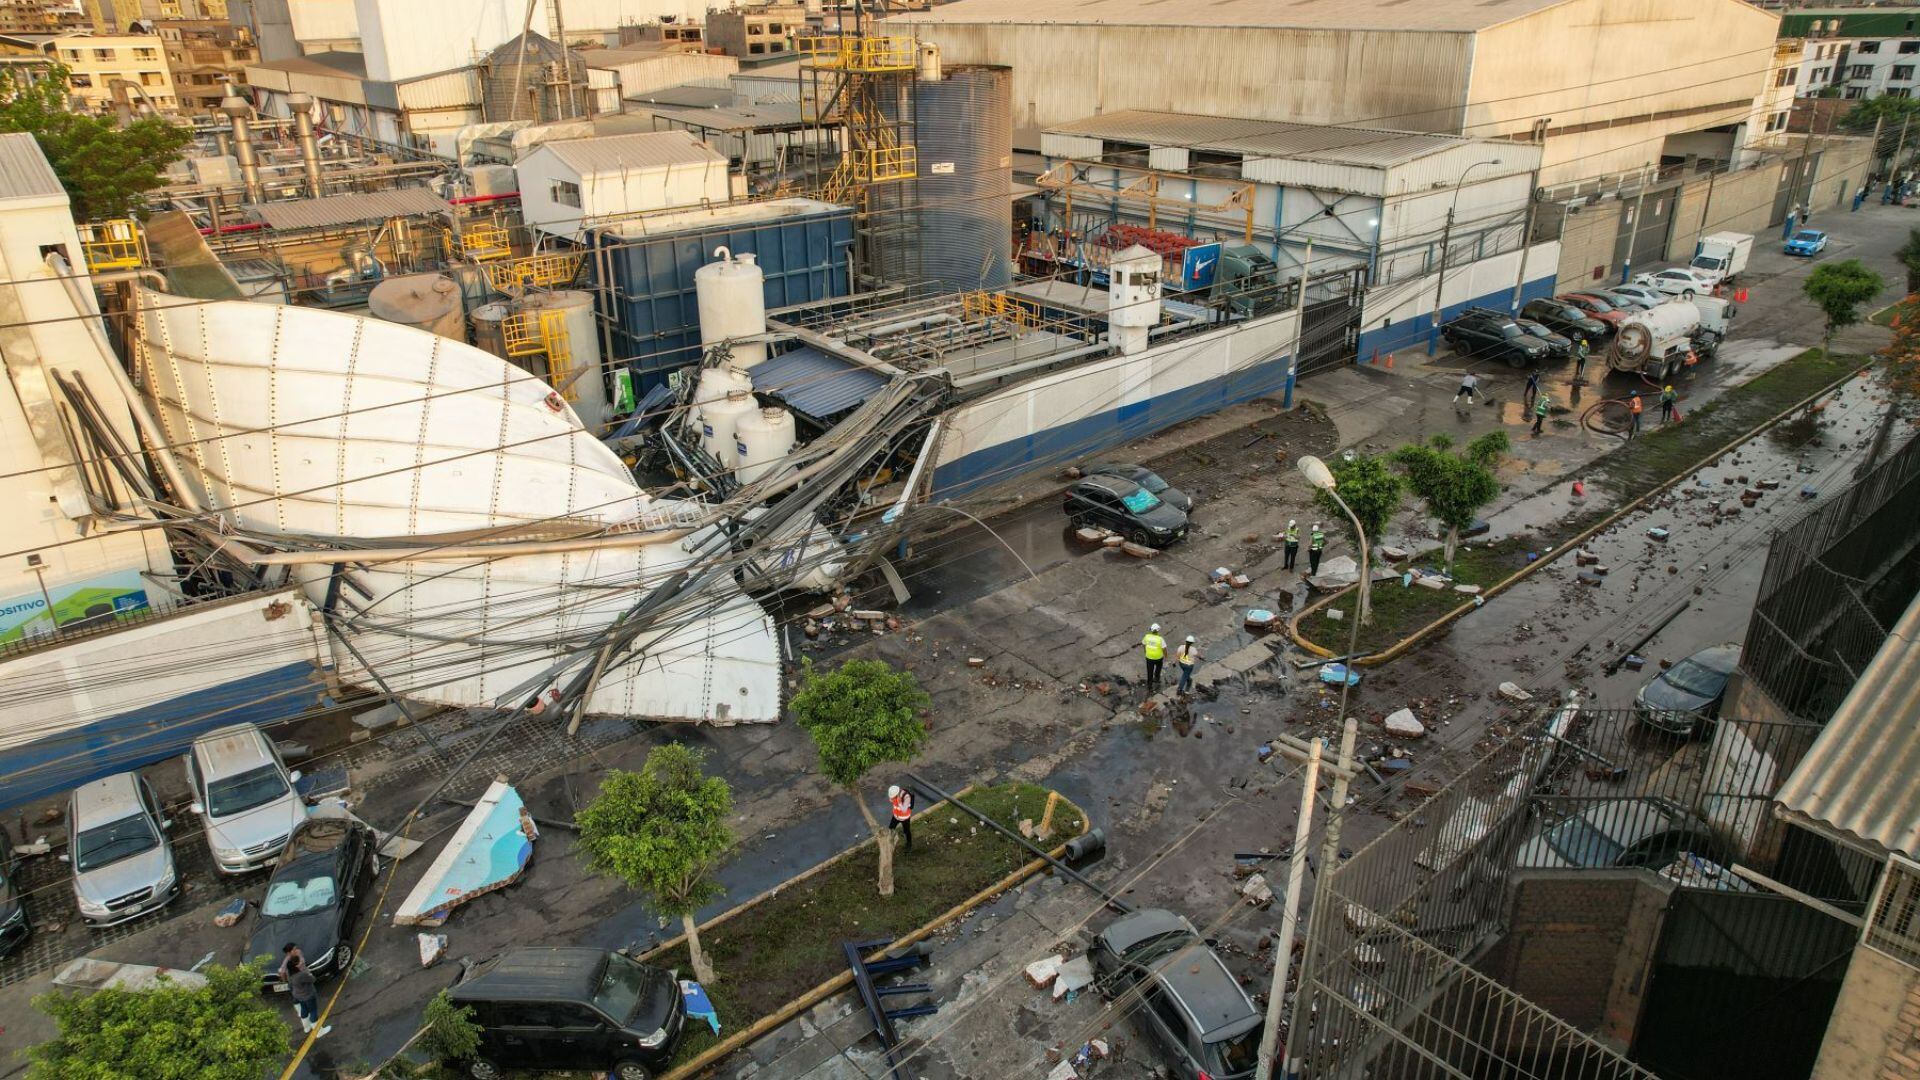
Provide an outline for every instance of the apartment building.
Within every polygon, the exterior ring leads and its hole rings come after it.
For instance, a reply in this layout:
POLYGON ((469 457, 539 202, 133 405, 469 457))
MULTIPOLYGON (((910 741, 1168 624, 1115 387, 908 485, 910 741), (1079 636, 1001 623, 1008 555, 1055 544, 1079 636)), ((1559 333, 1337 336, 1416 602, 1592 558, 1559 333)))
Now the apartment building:
POLYGON ((1835 89, 1841 98, 1856 100, 1882 96, 1910 97, 1920 85, 1920 7, 1876 7, 1841 9, 1804 9, 1783 14, 1780 25, 1780 38, 1801 40, 1803 53, 1796 77, 1796 96, 1809 97, 1835 89))
POLYGON ((162 38, 152 34, 91 35, 83 34, 59 38, 49 44, 53 57, 67 69, 70 93, 80 108, 97 114, 113 111, 115 85, 125 85, 129 102, 137 108, 145 102, 158 112, 177 111, 179 103, 162 38))
POLYGON ((243 85, 247 83, 246 66, 259 60, 259 52, 249 30, 215 19, 181 19, 156 22, 157 35, 161 38, 182 112, 190 114, 211 114, 217 109, 228 85, 243 85))
POLYGON ((706 45, 747 61, 786 56, 794 50, 793 38, 806 30, 807 10, 804 4, 766 4, 708 12, 706 31, 706 45))
POLYGON ((86 17, 76 9, 57 0, 0 0, 0 34, 52 34, 83 28, 88 25, 86 17))

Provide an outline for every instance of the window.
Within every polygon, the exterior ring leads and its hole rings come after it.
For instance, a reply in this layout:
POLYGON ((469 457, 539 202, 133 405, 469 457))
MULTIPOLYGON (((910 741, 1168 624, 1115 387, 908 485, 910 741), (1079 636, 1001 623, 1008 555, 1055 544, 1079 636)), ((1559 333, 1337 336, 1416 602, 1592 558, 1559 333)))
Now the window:
POLYGON ((115 50, 110 48, 96 48, 92 50, 93 58, 97 61, 111 61, 115 59, 115 50))
POLYGON ((1868 79, 1872 77, 1873 69, 1871 65, 1861 64, 1856 64, 1849 67, 1848 77, 1851 79, 1868 79))
POLYGON ((75 62, 79 61, 81 55, 78 50, 64 49, 61 52, 62 58, 70 62, 75 62))
POLYGON ((786 48, 786 44, 782 41, 775 41, 770 43, 769 48, 769 52, 783 52, 786 48))
POLYGON ((1851 100, 1858 100, 1863 99, 1866 95, 1865 89, 1860 87, 1850 87, 1845 92, 1845 98, 1851 100))
POLYGON ((770 23, 767 27, 767 32, 771 34, 779 34, 784 32, 784 28, 782 24, 778 23, 770 23))
POLYGON ((1879 50, 1879 42, 1875 41, 1862 41, 1857 44, 1856 51, 1861 54, 1876 54, 1879 50))
POLYGON ((748 24, 746 31, 749 35, 759 35, 766 33, 766 28, 764 24, 748 24))
POLYGON ((142 86, 155 86, 163 84, 165 80, 163 75, 157 72, 148 71, 140 73, 140 81, 142 86))
POLYGON ((1773 132, 1784 130, 1788 123, 1789 115, 1786 111, 1774 113, 1770 116, 1766 126, 1766 131, 1773 132))
POLYGON ((550 196, 552 201, 559 204, 578 208, 582 206, 580 185, 562 180, 556 180, 551 183, 550 196))
POLYGON ((1797 80, 1797 68, 1786 68, 1777 73, 1775 87, 1785 87, 1794 85, 1797 80))
POLYGON ((1886 96, 1897 98, 1906 98, 1912 96, 1912 90, 1908 87, 1889 87, 1886 92, 1886 96))
POLYGON ((1831 68, 1819 68, 1813 70, 1810 76, 1809 83, 1823 83, 1829 80, 1831 72, 1831 68))
POLYGON ((69 76, 69 84, 74 88, 91 88, 95 85, 90 75, 76 73, 69 76))
POLYGON ((1920 41, 1904 41, 1899 44, 1898 50, 1900 54, 1909 55, 1920 54, 1920 41))
POLYGON ((157 58, 157 51, 151 48, 134 48, 134 57, 138 60, 152 60, 157 58))
POLYGON ((766 53, 766 48, 764 44, 756 42, 749 45, 749 53, 757 55, 766 53))
POLYGON ((1909 965, 1920 966, 1920 865, 1893 856, 1889 861, 1870 910, 1864 936, 1867 945, 1909 965))
POLYGON ((1913 79, 1916 65, 1910 64, 1892 66, 1889 78, 1896 81, 1909 81, 1913 79))

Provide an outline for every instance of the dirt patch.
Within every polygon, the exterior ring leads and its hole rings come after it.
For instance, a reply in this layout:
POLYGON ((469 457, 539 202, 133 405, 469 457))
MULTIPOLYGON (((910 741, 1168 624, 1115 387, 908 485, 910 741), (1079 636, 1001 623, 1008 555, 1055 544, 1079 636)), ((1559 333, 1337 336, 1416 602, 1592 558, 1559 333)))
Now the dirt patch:
MULTIPOLYGON (((706 987, 728 1035, 742 1030, 847 969, 841 942, 903 936, 925 925, 1032 860, 1030 853, 952 807, 937 807, 915 820, 915 849, 895 855, 895 895, 883 898, 876 893, 877 853, 870 845, 701 934, 717 976, 716 984, 706 987)), ((1036 785, 1010 784, 980 789, 962 798, 964 802, 1007 827, 1016 829, 1023 818, 1040 823, 1050 793, 1036 785)), ((1079 834, 1082 827, 1080 812, 1064 801, 1057 805, 1050 828, 1055 839, 1079 834)), ((690 1028, 675 1063, 685 1063, 720 1041, 705 1028, 690 1028)), ((692 969, 683 945, 648 958, 651 962, 687 973, 692 969)))

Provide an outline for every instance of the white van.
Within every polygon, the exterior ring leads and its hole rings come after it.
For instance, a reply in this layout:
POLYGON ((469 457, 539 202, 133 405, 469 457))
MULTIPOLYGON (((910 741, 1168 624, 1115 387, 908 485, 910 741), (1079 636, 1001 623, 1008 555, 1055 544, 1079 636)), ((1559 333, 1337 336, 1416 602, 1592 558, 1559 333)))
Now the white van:
POLYGON ((195 740, 183 761, 194 798, 192 810, 202 818, 208 843, 220 872, 242 874, 271 864, 277 859, 296 825, 307 816, 307 805, 293 788, 301 773, 288 771, 273 743, 253 724, 241 724, 213 731, 195 740))

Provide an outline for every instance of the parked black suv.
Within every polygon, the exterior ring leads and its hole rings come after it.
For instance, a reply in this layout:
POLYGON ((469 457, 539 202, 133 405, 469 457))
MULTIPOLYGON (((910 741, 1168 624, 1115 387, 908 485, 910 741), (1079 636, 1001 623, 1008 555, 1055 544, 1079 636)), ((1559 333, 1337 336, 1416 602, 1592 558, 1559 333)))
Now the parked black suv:
POLYGON ((1504 314, 1480 310, 1470 310, 1442 327, 1442 337, 1458 352, 1469 357, 1501 360, 1515 369, 1547 360, 1550 352, 1548 344, 1528 334, 1516 323, 1504 314))
POLYGON ((1165 1052, 1180 1080, 1237 1080, 1254 1075, 1264 1019, 1249 996, 1209 945, 1183 917, 1163 909, 1140 909, 1119 918, 1096 936, 1088 952, 1094 966, 1097 989, 1110 1000, 1131 992, 1140 993, 1140 1007, 1131 1011, 1138 1023, 1165 1052))
POLYGON ((1135 543, 1164 547, 1184 537, 1188 526, 1187 515, 1134 481, 1119 476, 1097 475, 1078 480, 1064 496, 1063 511, 1075 527, 1091 524, 1111 529, 1135 543))
POLYGON ((481 1034, 479 1051, 465 1066, 474 1080, 493 1080, 511 1069, 610 1071, 614 1080, 647 1080, 667 1068, 678 1048, 687 1012, 674 974, 615 953, 589 948, 520 948, 501 953, 474 966, 448 991, 453 1004, 470 1007, 481 1034))
POLYGON ((1607 323, 1590 315, 1574 304, 1558 299, 1542 297, 1528 302, 1521 307, 1521 316, 1538 322, 1558 333, 1576 340, 1584 338, 1591 347, 1596 345, 1610 332, 1607 323))

